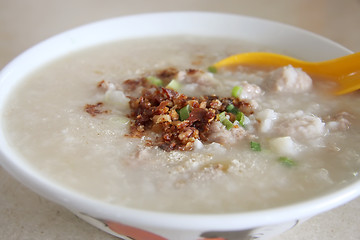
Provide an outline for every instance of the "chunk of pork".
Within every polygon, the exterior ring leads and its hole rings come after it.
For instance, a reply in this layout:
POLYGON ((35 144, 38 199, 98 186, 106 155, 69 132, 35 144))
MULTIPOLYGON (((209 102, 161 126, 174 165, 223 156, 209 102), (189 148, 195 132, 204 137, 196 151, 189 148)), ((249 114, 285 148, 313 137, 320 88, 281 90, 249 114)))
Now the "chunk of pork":
POLYGON ((299 140, 304 139, 310 139, 319 137, 324 135, 325 131, 325 124, 322 119, 318 117, 308 113, 304 113, 303 111, 298 111, 294 113, 278 113, 271 109, 266 109, 256 114, 256 118, 259 123, 259 131, 273 135, 278 136, 290 136, 294 138, 299 140))
POLYGON ((240 97, 242 99, 253 99, 258 97, 262 95, 263 93, 263 92, 259 86, 255 84, 248 83, 247 81, 243 81, 239 84, 242 88, 242 91, 240 97))
POLYGON ((290 65, 288 66, 282 67, 275 70, 270 73, 268 78, 265 82, 270 91, 290 93, 299 93, 309 91, 312 87, 312 80, 310 76, 299 68, 295 68, 290 65))
POLYGON ((213 122, 210 127, 210 131, 209 140, 211 142, 215 142, 219 143, 223 145, 230 144, 234 144, 238 141, 245 137, 246 133, 245 129, 241 127, 233 128, 229 130, 227 130, 223 124, 219 122, 213 122))

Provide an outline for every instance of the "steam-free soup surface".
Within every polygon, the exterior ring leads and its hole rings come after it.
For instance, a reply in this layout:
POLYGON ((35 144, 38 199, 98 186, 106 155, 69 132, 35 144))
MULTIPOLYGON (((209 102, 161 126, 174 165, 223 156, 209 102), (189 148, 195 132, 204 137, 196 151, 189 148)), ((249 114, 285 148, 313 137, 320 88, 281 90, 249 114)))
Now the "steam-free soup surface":
MULTIPOLYGON (((129 40, 96 47, 72 54, 49 64, 33 73, 20 84, 9 98, 5 116, 6 135, 11 144, 40 174, 65 187, 85 195, 111 203, 135 208, 174 212, 209 213, 235 212, 268 208, 303 200, 328 192, 356 179, 360 168, 359 151, 359 134, 360 100, 358 93, 334 97, 327 93, 331 86, 325 82, 316 81, 300 70, 290 66, 269 71, 251 70, 242 68, 220 69, 215 73, 208 72, 207 67, 226 56, 245 51, 264 50, 261 46, 256 46, 236 40, 212 39, 184 36, 161 38, 129 40), (215 116, 204 136, 190 138, 183 142, 176 138, 166 140, 159 125, 180 123, 174 116, 161 118, 152 116, 148 123, 144 123, 145 130, 134 128, 136 120, 136 106, 130 109, 129 100, 136 102, 144 91, 162 91, 160 87, 139 84, 140 79, 145 79, 152 84, 149 77, 158 77, 165 88, 171 79, 177 82, 176 92, 194 98, 200 105, 203 96, 215 95, 225 109, 229 103, 222 99, 231 97, 247 107, 243 107, 245 122, 241 123, 228 111, 214 110, 215 116), (231 128, 218 119, 222 111, 232 123, 231 128), (240 87, 243 91, 237 96, 232 96, 233 87, 240 87), (133 90, 123 83, 128 80, 136 83, 133 90), (170 80, 160 74, 171 71, 170 80), (86 110, 86 106, 92 107, 93 112, 86 110)), ((167 107, 174 114, 180 111, 169 102, 167 107)), ((204 109, 216 108, 216 104, 204 109)))

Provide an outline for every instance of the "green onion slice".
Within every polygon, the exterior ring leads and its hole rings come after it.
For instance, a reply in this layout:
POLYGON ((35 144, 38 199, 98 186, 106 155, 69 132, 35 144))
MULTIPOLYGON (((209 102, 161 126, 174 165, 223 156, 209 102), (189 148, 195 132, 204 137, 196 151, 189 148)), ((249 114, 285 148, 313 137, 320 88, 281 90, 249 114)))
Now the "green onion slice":
POLYGON ((229 104, 226 108, 226 111, 229 112, 236 114, 238 111, 238 110, 233 104, 229 104))
POLYGON ((236 119, 242 127, 243 126, 245 125, 245 116, 240 110, 236 115, 236 119))
POLYGON ((180 109, 179 112, 179 116, 181 121, 183 121, 189 118, 190 110, 190 105, 186 105, 186 106, 180 109))
POLYGON ((242 87, 240 86, 236 86, 234 87, 233 88, 231 94, 232 96, 236 98, 239 97, 242 91, 242 87))
POLYGON ((226 107, 226 111, 234 114, 236 118, 236 119, 242 127, 243 125, 244 127, 245 116, 241 111, 232 104, 230 104, 226 107))
POLYGON ((252 141, 251 140, 250 145, 251 149, 254 151, 261 151, 261 147, 260 143, 252 141))
POLYGON ((284 165, 288 167, 291 167, 296 165, 296 162, 292 159, 291 158, 282 156, 283 157, 279 157, 278 160, 280 162, 284 165))
POLYGON ((181 88, 181 84, 177 81, 178 80, 172 79, 166 87, 167 88, 177 91, 181 88))
POLYGON ((224 120, 225 118, 226 120, 226 113, 225 112, 221 112, 219 115, 219 118, 220 122, 224 120))
POLYGON ((229 130, 234 126, 232 122, 226 117, 226 114, 227 113, 223 112, 219 114, 219 119, 221 123, 225 126, 227 130, 229 130))
POLYGON ((207 70, 212 73, 217 73, 217 68, 213 66, 209 66, 207 70))
POLYGON ((148 76, 146 79, 152 84, 158 87, 162 86, 163 85, 163 81, 160 79, 154 76, 148 76))

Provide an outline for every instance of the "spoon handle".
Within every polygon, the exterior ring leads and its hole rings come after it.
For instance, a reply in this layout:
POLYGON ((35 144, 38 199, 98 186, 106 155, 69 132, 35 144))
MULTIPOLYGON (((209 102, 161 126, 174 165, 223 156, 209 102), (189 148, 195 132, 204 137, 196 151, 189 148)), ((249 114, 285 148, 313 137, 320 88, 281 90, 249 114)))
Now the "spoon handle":
POLYGON ((340 83, 341 79, 347 76, 353 75, 360 71, 360 52, 350 54, 342 57, 325 61, 319 62, 311 62, 306 66, 303 67, 303 70, 308 72, 327 76, 333 78, 337 78, 340 83))

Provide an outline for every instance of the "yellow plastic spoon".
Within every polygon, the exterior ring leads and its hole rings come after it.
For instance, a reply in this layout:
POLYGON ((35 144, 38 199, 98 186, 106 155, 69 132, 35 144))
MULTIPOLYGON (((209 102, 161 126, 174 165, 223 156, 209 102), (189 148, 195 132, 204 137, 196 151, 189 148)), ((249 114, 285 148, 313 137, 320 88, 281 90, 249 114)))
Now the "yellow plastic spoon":
POLYGON ((218 62, 213 65, 216 69, 239 65, 251 65, 269 67, 279 67, 288 65, 292 65, 293 67, 300 68, 309 74, 319 76, 324 76, 324 79, 336 82, 339 85, 335 92, 336 95, 340 95, 352 92, 360 89, 360 52, 355 53, 342 57, 320 62, 309 62, 300 60, 284 55, 266 52, 249 52, 247 53, 243 53, 231 56, 218 62))

